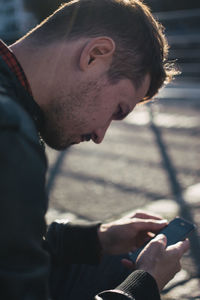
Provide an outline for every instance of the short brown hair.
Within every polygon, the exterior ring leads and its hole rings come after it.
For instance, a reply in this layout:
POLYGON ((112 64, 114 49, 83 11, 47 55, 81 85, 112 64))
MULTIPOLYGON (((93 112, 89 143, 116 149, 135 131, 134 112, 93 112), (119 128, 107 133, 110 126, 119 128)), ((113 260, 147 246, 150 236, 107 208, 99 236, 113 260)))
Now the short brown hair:
POLYGON ((101 35, 106 35, 111 37, 116 43, 116 49, 110 69, 108 73, 110 80, 113 82, 122 78, 129 78, 138 87, 146 74, 149 73, 151 78, 151 84, 146 96, 141 102, 151 99, 158 91, 164 82, 170 81, 176 71, 171 63, 167 62, 168 52, 168 44, 164 34, 162 25, 154 18, 149 9, 144 3, 138 0, 75 0, 63 5, 48 18, 39 25, 38 30, 32 32, 41 43, 48 43, 52 41, 64 39, 73 39, 79 37, 95 37, 101 35))

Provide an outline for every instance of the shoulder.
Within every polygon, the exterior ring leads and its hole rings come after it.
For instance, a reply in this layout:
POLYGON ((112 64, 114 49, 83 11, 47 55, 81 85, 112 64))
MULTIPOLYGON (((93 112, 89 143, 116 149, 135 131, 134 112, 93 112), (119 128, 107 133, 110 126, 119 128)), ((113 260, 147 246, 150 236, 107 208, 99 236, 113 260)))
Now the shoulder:
POLYGON ((17 95, 13 93, 9 93, 6 88, 2 87, 0 83, 0 130, 14 130, 18 132, 19 134, 23 136, 31 142, 34 143, 39 144, 39 140, 37 131, 35 125, 33 121, 29 115, 23 108, 23 107, 18 104, 16 100, 17 95))

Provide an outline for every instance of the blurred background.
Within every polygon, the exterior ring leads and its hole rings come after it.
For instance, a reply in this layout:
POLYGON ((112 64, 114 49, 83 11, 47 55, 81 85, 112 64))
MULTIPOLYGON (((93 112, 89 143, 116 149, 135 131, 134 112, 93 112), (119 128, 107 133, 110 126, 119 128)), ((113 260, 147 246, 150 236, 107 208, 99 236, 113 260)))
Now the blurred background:
MULTIPOLYGON (((200 0, 146 0, 156 18, 165 26, 167 36, 170 46, 170 59, 175 61, 182 73, 169 85, 161 90, 154 101, 146 105, 138 106, 133 113, 122 122, 114 122, 109 130, 103 143, 99 145, 88 143, 73 147, 63 152, 57 152, 46 148, 49 161, 49 170, 47 180, 47 188, 50 198, 50 208, 46 218, 49 223, 56 218, 66 218, 79 221, 92 220, 110 220, 122 216, 139 208, 159 214, 169 219, 179 215, 197 224, 197 231, 191 236, 191 251, 183 258, 183 269, 163 292, 162 299, 200 299, 200 287, 199 283, 200 267, 200 115, 200 0)), ((0 37, 8 44, 12 43, 49 15, 61 4, 61 0, 0 0, 0 37)))

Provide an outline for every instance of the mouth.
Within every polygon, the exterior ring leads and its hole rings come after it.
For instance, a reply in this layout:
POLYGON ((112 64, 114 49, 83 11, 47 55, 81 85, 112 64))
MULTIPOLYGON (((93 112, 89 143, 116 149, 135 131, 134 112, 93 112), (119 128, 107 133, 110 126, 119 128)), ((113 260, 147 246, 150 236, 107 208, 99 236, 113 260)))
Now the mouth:
POLYGON ((89 142, 92 138, 92 134, 84 134, 86 135, 81 135, 79 140, 72 142, 71 145, 81 144, 79 143, 83 142, 89 142))
POLYGON ((83 142, 87 141, 87 142, 91 140, 92 139, 92 135, 90 134, 85 134, 87 135, 82 135, 81 138, 81 142, 83 142))

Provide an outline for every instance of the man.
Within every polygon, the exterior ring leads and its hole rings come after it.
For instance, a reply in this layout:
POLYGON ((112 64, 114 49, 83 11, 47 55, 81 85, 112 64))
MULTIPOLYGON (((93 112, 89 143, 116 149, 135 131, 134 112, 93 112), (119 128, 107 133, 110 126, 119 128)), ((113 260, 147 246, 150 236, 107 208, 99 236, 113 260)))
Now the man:
MULTIPOLYGON (((43 140, 51 147, 60 150, 81 142, 92 140, 96 143, 101 143, 112 120, 120 120, 130 113, 138 103, 152 98, 173 70, 166 66, 167 45, 160 27, 144 4, 136 0, 77 0, 63 6, 48 19, 23 38, 8 48, 1 41, 0 48, 0 128, 1 142, 0 146, 1 176, 0 186, 1 194, 0 218, 1 222, 0 275, 0 299, 7 299, 80 299, 93 299, 98 292, 96 299, 160 299, 159 292, 180 268, 180 258, 189 247, 188 240, 166 248, 166 238, 161 235, 152 240, 139 257, 136 263, 137 271, 125 271, 120 263, 121 270, 115 270, 115 264, 107 264, 109 259, 98 267, 89 267, 82 264, 96 264, 106 255, 121 255, 137 248, 149 239, 149 232, 156 233, 167 225, 166 221, 150 215, 139 213, 112 223, 78 225, 62 222, 53 222, 46 232, 45 215, 48 205, 45 190, 46 161, 44 151, 43 140)), ((123 265, 132 268, 132 264, 124 254, 123 265)))

